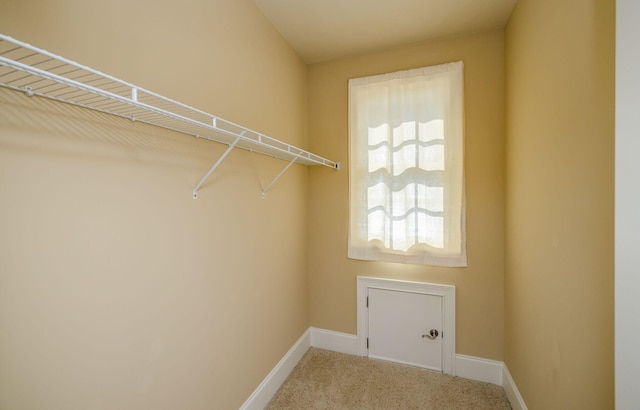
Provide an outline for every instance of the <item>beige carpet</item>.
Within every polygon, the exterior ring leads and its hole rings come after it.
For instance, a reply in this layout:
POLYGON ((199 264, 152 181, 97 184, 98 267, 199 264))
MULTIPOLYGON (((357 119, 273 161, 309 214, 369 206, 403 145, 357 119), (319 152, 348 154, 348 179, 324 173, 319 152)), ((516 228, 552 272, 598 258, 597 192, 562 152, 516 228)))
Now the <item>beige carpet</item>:
POLYGON ((450 376, 417 368, 312 348, 304 356, 269 404, 266 409, 511 409, 503 389, 499 386, 450 376))

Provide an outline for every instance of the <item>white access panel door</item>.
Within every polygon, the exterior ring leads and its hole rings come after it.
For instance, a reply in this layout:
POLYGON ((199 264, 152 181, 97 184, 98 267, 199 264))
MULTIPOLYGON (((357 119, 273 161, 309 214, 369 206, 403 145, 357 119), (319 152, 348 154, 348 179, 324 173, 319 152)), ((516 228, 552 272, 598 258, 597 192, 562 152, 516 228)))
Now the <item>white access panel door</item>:
POLYGON ((402 363, 438 371, 443 371, 442 317, 443 301, 443 296, 419 293, 373 288, 368 288, 368 357, 402 363))

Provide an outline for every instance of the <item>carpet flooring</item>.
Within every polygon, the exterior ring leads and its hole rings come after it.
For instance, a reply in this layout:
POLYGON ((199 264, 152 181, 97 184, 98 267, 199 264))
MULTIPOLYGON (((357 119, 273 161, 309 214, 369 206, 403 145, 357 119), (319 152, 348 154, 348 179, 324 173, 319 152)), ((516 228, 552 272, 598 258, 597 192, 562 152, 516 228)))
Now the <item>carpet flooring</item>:
POLYGON ((459 409, 511 409, 503 389, 499 386, 450 376, 435 372, 408 366, 333 352, 315 348, 311 348, 300 361, 266 408, 270 410, 281 409, 459 409))

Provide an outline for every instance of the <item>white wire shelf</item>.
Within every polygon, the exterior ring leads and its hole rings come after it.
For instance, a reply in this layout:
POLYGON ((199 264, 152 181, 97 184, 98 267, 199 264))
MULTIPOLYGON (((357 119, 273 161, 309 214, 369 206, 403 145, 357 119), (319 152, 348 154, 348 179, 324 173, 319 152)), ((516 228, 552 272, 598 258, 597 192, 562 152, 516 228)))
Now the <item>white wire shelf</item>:
POLYGON ((193 191, 195 199, 198 189, 229 151, 235 147, 289 161, 285 171, 293 162, 308 166, 321 165, 339 170, 339 163, 327 159, 203 111, 160 95, 15 39, 0 33, 0 86, 23 92, 30 96, 35 95, 157 126, 213 141, 230 145, 228 149, 193 191))

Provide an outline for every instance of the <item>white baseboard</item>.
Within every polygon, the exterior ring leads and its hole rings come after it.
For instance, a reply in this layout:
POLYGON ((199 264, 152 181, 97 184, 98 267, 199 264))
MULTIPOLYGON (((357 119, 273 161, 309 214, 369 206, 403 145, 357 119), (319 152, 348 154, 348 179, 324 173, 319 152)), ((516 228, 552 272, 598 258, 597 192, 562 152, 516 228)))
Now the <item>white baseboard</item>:
POLYGON ((523 399, 518 390, 516 385, 507 368, 506 363, 503 367, 502 374, 503 381, 502 385, 513 410, 527 410, 527 407, 523 399))
POLYGON ((260 410, 264 409, 297 364, 311 346, 311 333, 309 328, 298 340, 266 377, 240 408, 242 410, 260 410))
POLYGON ((456 376, 478 381, 486 382, 502 386, 513 409, 516 410, 527 410, 527 407, 518 390, 516 385, 505 364, 502 362, 462 355, 456 355, 456 376))
MULTIPOLYGON (((297 364, 310 347, 314 347, 354 355, 358 355, 357 336, 355 335, 311 327, 304 333, 267 376, 240 408, 242 410, 259 410, 264 408, 269 402, 297 364)), ((455 376, 478 381, 486 382, 502 386, 513 409, 518 410, 527 410, 527 406, 521 396, 506 366, 503 362, 463 355, 455 355, 455 376)))
POLYGON ((456 356, 456 376, 477 381, 486 382, 502 386, 502 376, 503 362, 458 354, 456 356))
POLYGON ((357 336, 351 334, 310 327, 311 337, 311 346, 327 350, 354 355, 357 355, 357 336))

